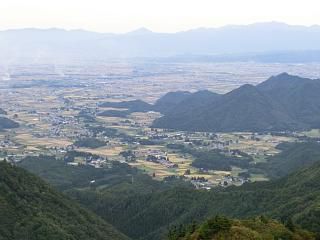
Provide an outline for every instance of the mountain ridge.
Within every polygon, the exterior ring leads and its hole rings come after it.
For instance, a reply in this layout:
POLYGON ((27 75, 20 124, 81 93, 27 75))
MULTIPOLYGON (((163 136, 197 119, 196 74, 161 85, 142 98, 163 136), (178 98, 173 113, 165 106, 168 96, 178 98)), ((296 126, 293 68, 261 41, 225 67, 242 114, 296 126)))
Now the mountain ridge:
POLYGON ((317 79, 313 80, 283 73, 276 76, 271 77, 264 82, 255 86, 246 84, 225 94, 215 98, 215 101, 211 98, 203 99, 201 105, 192 106, 184 105, 185 112, 179 111, 179 108, 173 109, 154 121, 153 127, 167 128, 171 129, 199 131, 275 131, 298 130, 308 129, 320 127, 320 101, 317 96, 320 90, 320 80, 317 79))
MULTIPOLYGON (((320 41, 320 26, 296 26, 280 23, 270 23, 263 23, 244 25, 194 29, 175 33, 158 33, 142 28, 126 33, 117 34, 111 33, 101 33, 82 30, 46 29, 37 29, 31 28, 16 30, 10 30, 0 31, 0 48, 2 55, 0 60, 4 61, 9 59, 13 62, 17 62, 29 59, 39 62, 61 61, 65 62, 78 59, 85 60, 100 60, 114 58, 161 58, 185 55, 209 55, 213 56, 221 54, 235 54, 264 53, 282 51, 311 51, 320 50, 318 42, 320 41), (277 35, 277 38, 270 41, 271 35, 277 35)), ((315 55, 309 57, 313 59, 319 59, 317 51, 315 55)))
POLYGON ((0 163, 0 239, 31 239, 35 240, 46 239, 58 239, 83 240, 87 239, 104 240, 111 238, 117 240, 128 240, 127 237, 105 222, 97 216, 81 207, 80 205, 54 190, 47 184, 44 181, 23 169, 2 161, 0 163))

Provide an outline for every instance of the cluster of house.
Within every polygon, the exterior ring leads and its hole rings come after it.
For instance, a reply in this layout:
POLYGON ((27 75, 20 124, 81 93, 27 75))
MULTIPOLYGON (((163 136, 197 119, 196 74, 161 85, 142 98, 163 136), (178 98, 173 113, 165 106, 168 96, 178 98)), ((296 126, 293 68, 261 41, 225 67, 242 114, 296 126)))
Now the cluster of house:
POLYGON ((231 175, 226 175, 219 183, 220 186, 225 187, 233 185, 239 186, 245 183, 250 181, 249 179, 240 177, 236 177, 231 175))
MULTIPOLYGON (((108 163, 109 163, 107 159, 97 155, 85 154, 83 155, 85 156, 75 156, 71 159, 73 159, 73 161, 67 162, 68 165, 74 166, 87 165, 91 166, 95 168, 101 168, 108 165, 108 163), (78 161, 74 161, 74 157, 75 158, 79 158, 82 160, 78 161)), ((65 159, 66 161, 66 157, 65 155, 65 159)))
POLYGON ((0 148, 7 148, 11 147, 12 148, 17 147, 16 143, 12 141, 8 138, 4 138, 6 139, 0 140, 0 148))
POLYGON ((51 113, 41 116, 41 114, 39 114, 39 119, 45 122, 51 123, 53 126, 60 125, 67 125, 78 124, 78 120, 73 116, 65 116, 59 115, 52 113, 51 113))
POLYGON ((168 168, 174 168, 178 167, 178 165, 171 162, 167 156, 157 155, 149 155, 146 157, 146 161, 149 161, 157 163, 162 165, 168 168))
MULTIPOLYGON (((83 135, 88 135, 90 134, 88 130, 82 127, 79 121, 76 117, 72 116, 63 116, 58 112, 42 113, 38 113, 34 110, 32 110, 28 113, 33 114, 37 113, 39 121, 50 124, 52 126, 47 132, 43 132, 39 133, 39 132, 32 134, 36 137, 77 137, 83 135)), ((32 124, 34 125, 30 125, 30 127, 34 127, 36 125, 32 124)))
POLYGON ((46 148, 54 154, 58 154, 59 153, 64 154, 68 152, 69 151, 70 151, 74 150, 74 146, 73 145, 70 145, 62 147, 59 146, 51 147, 46 148))
POLYGON ((97 158, 99 159, 89 160, 91 161, 86 160, 83 162, 68 162, 67 165, 74 166, 86 165, 91 166, 95 168, 101 168, 106 166, 107 164, 107 160, 102 158, 97 158))
POLYGON ((218 182, 215 182, 209 181, 203 177, 192 177, 190 181, 193 186, 197 189, 204 189, 209 190, 212 188, 217 186, 226 187, 234 185, 235 186, 240 186, 245 183, 250 181, 249 179, 240 177, 236 177, 231 175, 227 175, 222 178, 224 179, 217 179, 218 182))
POLYGON ((178 167, 177 164, 174 163, 170 161, 168 156, 167 153, 160 150, 154 149, 150 149, 146 150, 138 150, 134 151, 134 153, 137 158, 140 157, 145 158, 146 161, 148 161, 160 164, 168 168, 173 168, 178 167))
POLYGON ((209 182, 206 178, 202 177, 192 177, 190 182, 191 182, 192 185, 197 189, 203 189, 210 190, 213 186, 214 188, 214 184, 211 182, 209 182))

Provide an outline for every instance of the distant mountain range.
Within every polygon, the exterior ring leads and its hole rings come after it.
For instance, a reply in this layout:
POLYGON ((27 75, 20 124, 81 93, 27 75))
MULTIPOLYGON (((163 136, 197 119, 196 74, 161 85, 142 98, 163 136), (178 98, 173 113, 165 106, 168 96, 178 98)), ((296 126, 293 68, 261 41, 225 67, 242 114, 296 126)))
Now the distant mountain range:
POLYGON ((9 30, 0 32, 0 61, 6 63, 23 63, 27 60, 31 63, 63 63, 80 60, 100 61, 112 58, 169 58, 173 61, 277 61, 294 62, 301 61, 320 61, 320 26, 295 26, 275 22, 259 23, 249 25, 229 26, 217 28, 203 28, 174 33, 155 33, 143 28, 124 34, 99 33, 80 30, 67 31, 62 29, 48 29, 44 30, 34 29, 9 30))
MULTIPOLYGON (((202 91, 191 94, 186 98, 181 96, 180 101, 166 105, 168 109, 160 111, 165 115, 153 122, 153 127, 165 128, 182 130, 207 131, 219 131, 223 132, 236 131, 274 131, 297 130, 316 128, 320 128, 320 80, 313 80, 283 73, 277 76, 273 76, 266 81, 256 86, 250 85, 244 85, 224 95, 220 95, 206 91, 202 91)), ((164 101, 160 99, 158 102, 164 101)))

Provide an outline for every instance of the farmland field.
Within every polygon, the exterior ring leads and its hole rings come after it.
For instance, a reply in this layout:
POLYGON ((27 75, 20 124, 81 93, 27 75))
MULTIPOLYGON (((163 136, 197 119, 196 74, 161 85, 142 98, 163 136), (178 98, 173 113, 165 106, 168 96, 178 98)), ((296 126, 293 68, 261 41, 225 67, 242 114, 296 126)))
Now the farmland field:
MULTIPOLYGON (((130 62, 104 65, 93 65, 85 69, 80 66, 56 66, 54 72, 47 66, 14 66, 10 68, 4 68, 7 72, 0 74, 11 75, 10 81, 0 81, 0 106, 8 112, 7 116, 13 119, 21 125, 18 129, 12 129, 0 132, 0 140, 6 151, 7 156, 18 161, 25 156, 44 154, 62 157, 69 150, 92 154, 108 160, 125 162, 160 180, 170 176, 183 177, 188 180, 203 178, 215 186, 227 176, 237 177, 248 170, 233 165, 229 170, 213 169, 200 169, 193 166, 195 158, 192 154, 168 148, 168 144, 174 144, 188 146, 193 145, 193 151, 209 151, 218 148, 226 154, 238 150, 252 157, 253 161, 250 166, 261 163, 266 162, 268 157, 280 152, 276 145, 285 142, 295 142, 299 136, 320 138, 320 132, 316 129, 287 136, 273 135, 267 133, 258 135, 250 132, 238 133, 215 133, 217 138, 213 141, 206 135, 214 133, 190 133, 160 129, 155 132, 150 126, 154 120, 162 115, 157 112, 133 112, 124 117, 113 117, 99 116, 100 112, 108 110, 119 111, 127 111, 123 108, 99 107, 102 102, 118 102, 139 99, 149 103, 153 103, 167 92, 180 90, 193 92, 199 90, 206 89, 220 93, 225 93, 239 86, 247 83, 255 85, 261 82, 270 76, 286 70, 306 77, 319 75, 317 64, 302 65, 296 64, 275 64, 229 63, 224 64, 210 63, 152 63, 130 62), (93 138, 105 144, 95 148, 83 146, 77 147, 72 144, 79 139, 89 140, 93 138), (165 159, 164 161, 148 160, 149 154, 165 159), (124 157, 124 152, 136 155, 134 159, 124 157), (159 140, 151 140, 158 134, 167 136, 159 140), (221 148, 215 142, 228 143, 221 148), (203 145, 196 145, 191 141, 203 143, 203 145), (97 128, 103 132, 95 132, 97 128), (191 142, 186 142, 187 137, 191 142)), ((251 173, 250 181, 258 181, 267 180, 266 176, 261 173, 251 173)), ((87 163, 76 158, 75 162, 87 163)), ((97 166, 102 166, 99 161, 97 166)))

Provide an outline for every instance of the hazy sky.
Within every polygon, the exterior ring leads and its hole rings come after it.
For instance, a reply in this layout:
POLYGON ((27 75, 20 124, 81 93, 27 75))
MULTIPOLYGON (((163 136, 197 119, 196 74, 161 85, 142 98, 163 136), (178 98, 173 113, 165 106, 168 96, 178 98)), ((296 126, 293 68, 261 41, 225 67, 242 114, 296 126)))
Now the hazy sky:
POLYGON ((141 27, 145 27, 157 32, 173 32, 200 27, 215 27, 230 24, 247 24, 255 22, 278 21, 285 22, 291 24, 307 25, 320 24, 320 0, 0 0, 0 29, 20 28, 31 27, 47 28, 56 27, 70 29, 84 29, 102 32, 127 32, 141 27))

